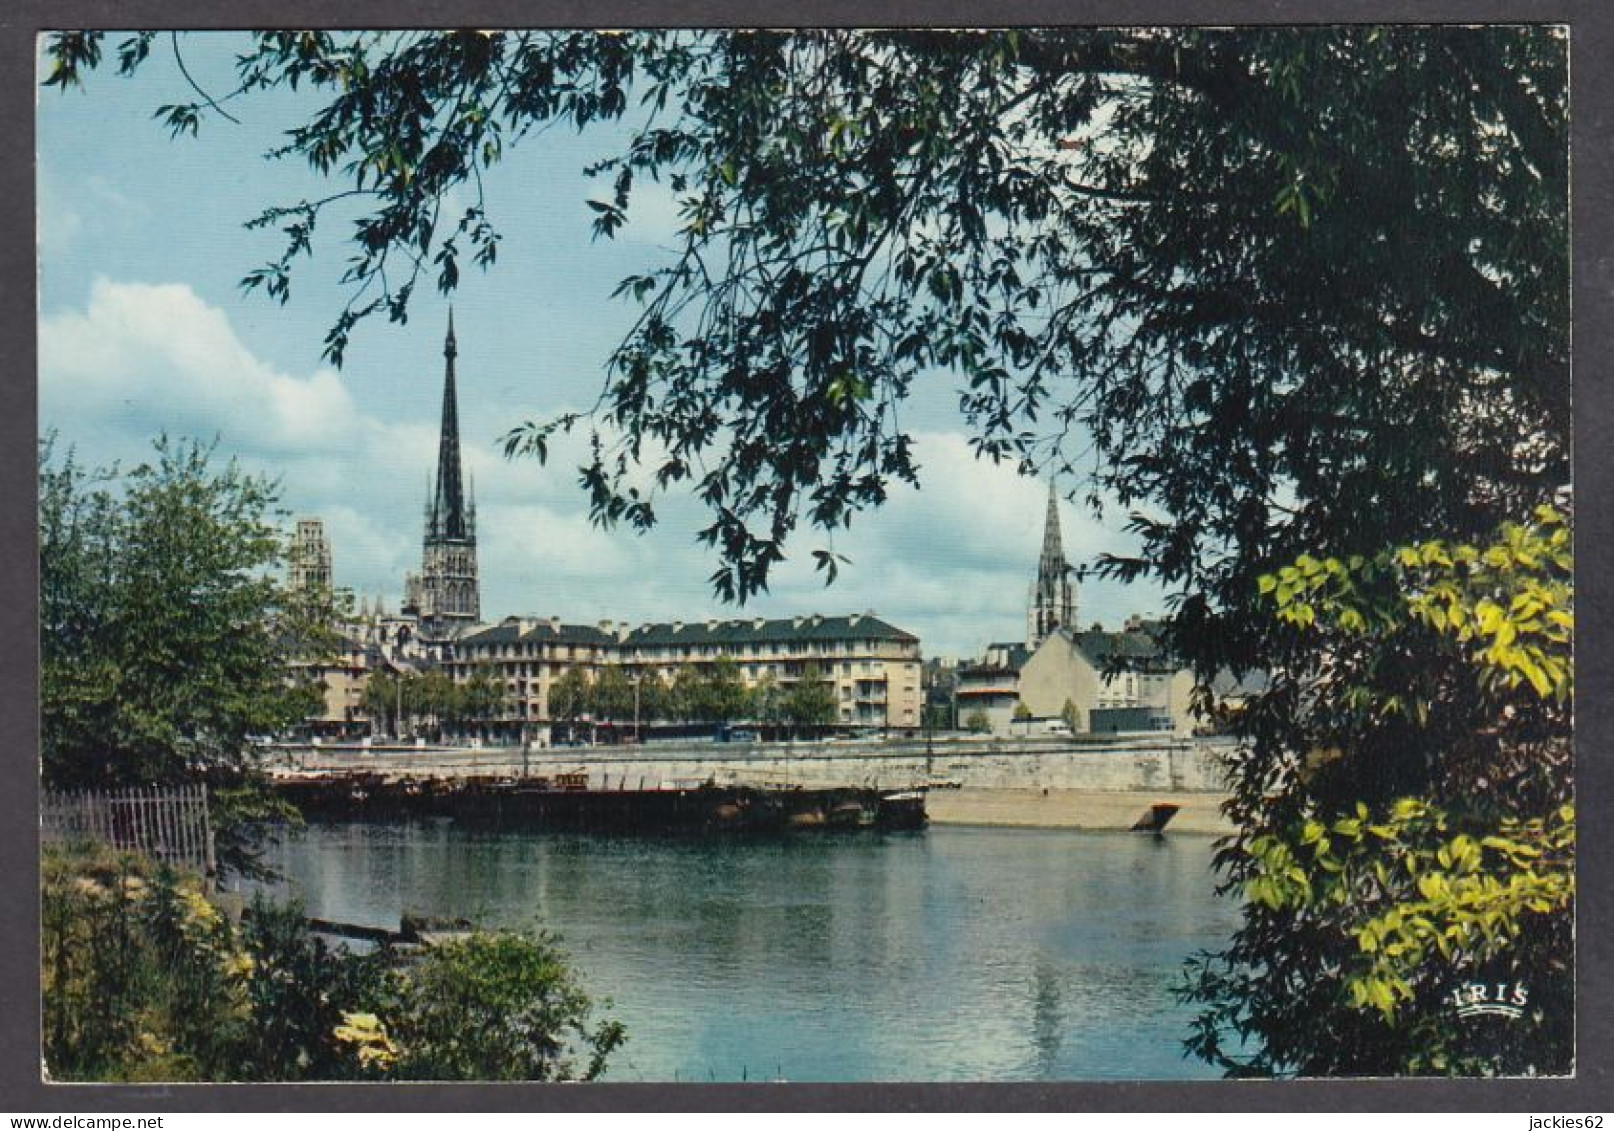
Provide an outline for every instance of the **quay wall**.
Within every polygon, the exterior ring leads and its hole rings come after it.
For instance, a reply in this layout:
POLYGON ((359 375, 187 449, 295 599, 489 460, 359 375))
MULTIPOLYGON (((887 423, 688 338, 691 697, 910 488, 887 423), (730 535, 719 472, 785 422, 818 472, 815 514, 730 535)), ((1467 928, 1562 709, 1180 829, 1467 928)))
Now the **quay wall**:
POLYGON ((719 743, 571 748, 296 747, 280 748, 279 768, 295 773, 366 772, 423 777, 587 773, 591 789, 651 789, 702 783, 819 788, 854 786, 895 790, 931 785, 928 809, 935 823, 1106 829, 1127 828, 1151 804, 1168 801, 1183 807, 1171 828, 1185 832, 1224 832, 1228 827, 1218 811, 1226 793, 1222 759, 1232 746, 1226 739, 1169 735, 1103 738, 1012 739, 865 744, 841 743, 736 745, 719 743))

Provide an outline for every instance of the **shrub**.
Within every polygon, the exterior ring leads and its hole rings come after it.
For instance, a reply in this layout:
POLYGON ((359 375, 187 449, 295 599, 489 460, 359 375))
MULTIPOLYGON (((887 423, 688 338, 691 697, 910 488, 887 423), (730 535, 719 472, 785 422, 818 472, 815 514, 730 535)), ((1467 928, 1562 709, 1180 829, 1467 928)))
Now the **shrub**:
POLYGON ((210 899, 199 877, 155 865, 142 857, 91 847, 46 850, 42 864, 42 930, 43 1056, 51 1079, 79 1081, 275 1081, 361 1079, 559 1080, 597 1078, 624 1031, 614 1020, 593 1021, 593 1005, 554 939, 546 935, 473 932, 411 956, 386 948, 364 956, 309 936, 301 907, 256 899, 237 924, 210 899))

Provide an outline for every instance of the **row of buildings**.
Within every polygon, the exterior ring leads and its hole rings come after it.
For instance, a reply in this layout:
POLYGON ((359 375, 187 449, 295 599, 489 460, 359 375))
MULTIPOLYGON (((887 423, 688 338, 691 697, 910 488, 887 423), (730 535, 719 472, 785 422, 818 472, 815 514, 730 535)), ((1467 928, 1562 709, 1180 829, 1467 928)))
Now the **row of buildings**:
MULTIPOLYGON (((478 734, 543 746, 552 739, 558 711, 553 692, 570 671, 591 680, 616 667, 638 686, 650 678, 671 686, 683 673, 708 674, 720 663, 751 689, 766 683, 786 693, 806 677, 828 684, 833 727, 912 732, 925 725, 949 725, 1002 733, 1067 728, 1075 732, 1191 729, 1194 680, 1160 650, 1153 624, 1135 619, 1118 631, 1078 628, 1076 578, 1063 549, 1057 493, 1050 484, 1042 547, 1028 603, 1025 641, 990 645, 983 656, 957 666, 944 678, 925 678, 919 638, 869 613, 836 616, 744 617, 648 623, 568 623, 559 618, 509 616, 492 623, 482 619, 474 494, 462 476, 456 389, 457 346, 451 314, 444 348, 445 368, 438 460, 425 508, 421 571, 408 576, 398 612, 365 602, 342 618, 340 652, 309 672, 325 686, 324 710, 308 722, 312 732, 349 736, 367 733, 377 725, 366 712, 364 689, 370 676, 436 670, 462 685, 481 675, 503 686, 503 704, 494 716, 475 720, 478 734)), ((303 519, 296 524, 290 570, 292 587, 332 589, 331 547, 319 519, 303 519)))
MULTIPOLYGON (((840 616, 752 617, 645 623, 572 624, 557 617, 508 616, 490 623, 482 617, 474 495, 463 477, 459 440, 456 379, 457 344, 451 316, 444 349, 445 371, 438 459, 425 511, 421 571, 406 578, 403 601, 395 614, 367 601, 341 618, 338 652, 304 669, 324 686, 324 710, 307 721, 313 733, 355 737, 376 727, 366 708, 364 689, 371 675, 439 671, 462 685, 481 674, 503 685, 503 704, 494 716, 475 720, 475 731, 496 739, 544 745, 551 741, 558 713, 552 692, 574 670, 590 681, 615 667, 636 683, 652 678, 671 686, 684 671, 707 676, 721 663, 750 690, 766 683, 787 694, 806 677, 826 684, 833 704, 831 725, 848 728, 909 731, 921 726, 922 697, 920 639, 868 612, 840 616)), ((333 587, 331 547, 319 519, 302 519, 294 533, 289 576, 293 588, 333 587)))

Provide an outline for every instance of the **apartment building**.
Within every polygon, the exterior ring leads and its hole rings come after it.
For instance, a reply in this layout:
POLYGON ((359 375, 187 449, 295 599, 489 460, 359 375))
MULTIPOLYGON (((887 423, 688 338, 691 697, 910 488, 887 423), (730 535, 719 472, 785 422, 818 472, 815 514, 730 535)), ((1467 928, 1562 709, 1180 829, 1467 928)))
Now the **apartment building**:
POLYGON ((920 639, 868 613, 839 616, 806 615, 787 618, 733 618, 639 624, 602 621, 596 626, 568 625, 557 619, 513 617, 455 640, 446 668, 457 681, 468 681, 477 670, 489 670, 506 685, 507 701, 500 724, 524 741, 547 742, 555 712, 550 691, 567 670, 580 667, 591 680, 605 667, 621 667, 634 679, 655 678, 670 686, 684 669, 708 670, 721 659, 731 662, 747 689, 769 679, 786 693, 811 670, 832 687, 836 724, 856 728, 908 730, 920 726, 922 701, 920 639))

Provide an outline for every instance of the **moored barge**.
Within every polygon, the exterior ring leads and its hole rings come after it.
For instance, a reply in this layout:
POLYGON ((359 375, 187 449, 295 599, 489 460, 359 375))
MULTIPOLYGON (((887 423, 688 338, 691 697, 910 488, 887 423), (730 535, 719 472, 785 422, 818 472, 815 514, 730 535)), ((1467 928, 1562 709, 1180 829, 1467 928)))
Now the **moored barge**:
POLYGON ((864 828, 892 830, 922 828, 926 822, 924 791, 893 791, 859 787, 813 788, 706 783, 660 784, 652 788, 591 788, 586 774, 563 774, 552 777, 407 777, 358 772, 278 776, 274 781, 279 792, 308 816, 358 819, 449 818, 459 822, 577 831, 624 832, 647 831, 765 831, 864 828))

